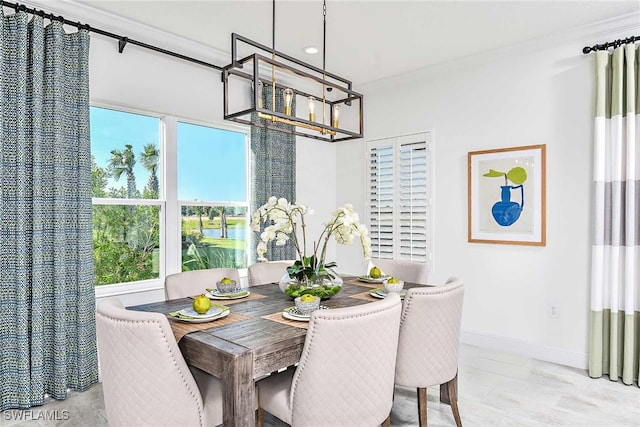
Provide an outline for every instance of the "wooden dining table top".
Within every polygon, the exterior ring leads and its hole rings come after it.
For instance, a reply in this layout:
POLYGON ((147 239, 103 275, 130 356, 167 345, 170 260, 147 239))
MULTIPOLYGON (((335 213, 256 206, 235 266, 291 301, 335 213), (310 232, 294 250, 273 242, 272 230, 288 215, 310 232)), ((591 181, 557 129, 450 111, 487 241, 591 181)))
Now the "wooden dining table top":
MULTIPOLYGON (((230 316, 207 323, 183 323, 171 319, 170 323, 186 362, 220 379, 223 390, 223 410, 224 426, 255 426, 255 380, 297 363, 301 355, 309 323, 286 319, 281 315, 285 309, 294 305, 294 301, 280 290, 276 283, 247 288, 251 295, 241 299, 212 301, 230 307, 230 316)), ((345 277, 342 291, 321 303, 330 309, 359 305, 377 300, 369 294, 371 290, 383 285, 366 283, 351 277, 345 277)), ((163 313, 167 314, 191 306, 194 298, 190 297, 128 307, 131 310, 163 313)), ((405 283, 405 289, 420 285, 405 283)))

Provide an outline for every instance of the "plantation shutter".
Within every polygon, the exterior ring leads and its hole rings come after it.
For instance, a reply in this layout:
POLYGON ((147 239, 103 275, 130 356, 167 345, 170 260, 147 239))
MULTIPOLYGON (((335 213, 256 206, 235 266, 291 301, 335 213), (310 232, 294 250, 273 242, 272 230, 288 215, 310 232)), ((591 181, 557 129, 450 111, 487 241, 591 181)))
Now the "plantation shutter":
POLYGON ((372 245, 372 258, 393 258, 394 242, 393 243, 394 221, 394 168, 395 146, 393 141, 384 140, 369 143, 368 151, 369 175, 368 184, 369 188, 367 192, 368 196, 367 208, 369 229, 372 245))
POLYGON ((431 258, 431 198, 430 133, 418 134, 367 142, 367 202, 366 211, 372 243, 372 258, 399 259, 430 264, 431 258))

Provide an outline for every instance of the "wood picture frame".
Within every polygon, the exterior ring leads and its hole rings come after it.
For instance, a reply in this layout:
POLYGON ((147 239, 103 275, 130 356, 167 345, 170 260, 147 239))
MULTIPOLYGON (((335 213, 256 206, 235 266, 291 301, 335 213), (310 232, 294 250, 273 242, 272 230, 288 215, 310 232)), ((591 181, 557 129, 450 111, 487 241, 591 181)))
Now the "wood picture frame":
POLYGON ((546 144, 468 152, 468 242, 487 243, 546 246, 546 144))

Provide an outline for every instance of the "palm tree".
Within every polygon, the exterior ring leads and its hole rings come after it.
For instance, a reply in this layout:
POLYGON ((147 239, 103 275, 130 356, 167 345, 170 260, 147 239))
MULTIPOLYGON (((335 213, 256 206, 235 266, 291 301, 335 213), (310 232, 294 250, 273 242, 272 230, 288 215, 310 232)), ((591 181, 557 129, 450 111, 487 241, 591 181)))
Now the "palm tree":
POLYGON ((201 206, 196 206, 198 207, 194 207, 195 213, 198 215, 199 219, 199 231, 202 236, 203 234, 203 225, 202 216, 204 212, 203 207, 201 206))
POLYGON ((157 198, 159 190, 159 185, 157 176, 157 172, 159 161, 159 151, 155 144, 150 143, 144 146, 143 150, 140 154, 142 163, 145 168, 150 172, 149 180, 148 180, 146 188, 154 193, 157 198))
POLYGON ((220 217, 220 237, 223 238, 227 238, 228 233, 227 232, 228 228, 227 224, 226 209, 225 207, 217 207, 215 208, 218 213, 219 213, 220 217))
POLYGON ((127 198, 136 198, 136 186, 135 177, 133 169, 136 163, 135 155, 130 144, 125 144, 125 150, 122 151, 115 149, 110 152, 112 156, 109 162, 109 169, 111 174, 117 182, 123 173, 126 173, 127 179, 127 198))

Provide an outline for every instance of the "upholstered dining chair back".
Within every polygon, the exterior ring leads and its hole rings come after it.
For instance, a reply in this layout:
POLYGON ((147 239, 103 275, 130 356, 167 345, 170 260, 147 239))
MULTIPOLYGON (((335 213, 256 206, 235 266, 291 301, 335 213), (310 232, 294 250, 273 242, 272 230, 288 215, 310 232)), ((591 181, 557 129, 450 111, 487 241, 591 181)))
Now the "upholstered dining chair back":
MULTIPOLYGON (((206 404, 194 376, 183 359, 167 319, 163 314, 131 311, 125 309, 117 298, 99 302, 96 317, 99 353, 105 406, 110 427, 129 426, 198 426, 217 425, 222 423, 222 402, 219 384, 213 377, 209 377, 218 396, 209 395, 206 404)), ((212 390, 205 381, 200 386, 207 390, 212 390)))
POLYGON ((461 425, 457 404, 457 372, 459 353, 459 340, 464 291, 464 285, 460 279, 452 277, 442 286, 410 288, 407 292, 404 301, 401 321, 395 381, 397 385, 418 388, 418 404, 420 415, 420 426, 426 425, 426 388, 435 385, 447 385, 456 424, 461 425))
POLYGON ((286 268, 292 265, 296 260, 283 260, 279 261, 260 262, 253 264, 248 267, 248 278, 249 286, 256 286, 279 282, 282 277, 286 272, 286 268))
POLYGON ((397 294, 391 294, 381 301, 351 307, 326 310, 316 310, 312 315, 299 364, 294 374, 285 372, 271 376, 258 385, 260 407, 295 427, 348 427, 380 425, 389 415, 393 401, 394 377, 401 307, 401 301, 397 294))
POLYGON ((216 282, 226 277, 236 281, 240 288, 240 277, 237 269, 231 268, 214 268, 212 269, 197 270, 177 273, 166 276, 165 281, 165 296, 167 300, 197 295, 205 292, 206 288, 216 289, 216 282))
POLYGON ((413 262, 404 260, 388 259, 372 259, 371 261, 374 265, 379 267, 383 273, 393 276, 401 280, 408 282, 426 285, 428 282, 428 277, 429 271, 427 265, 423 263, 413 262))

